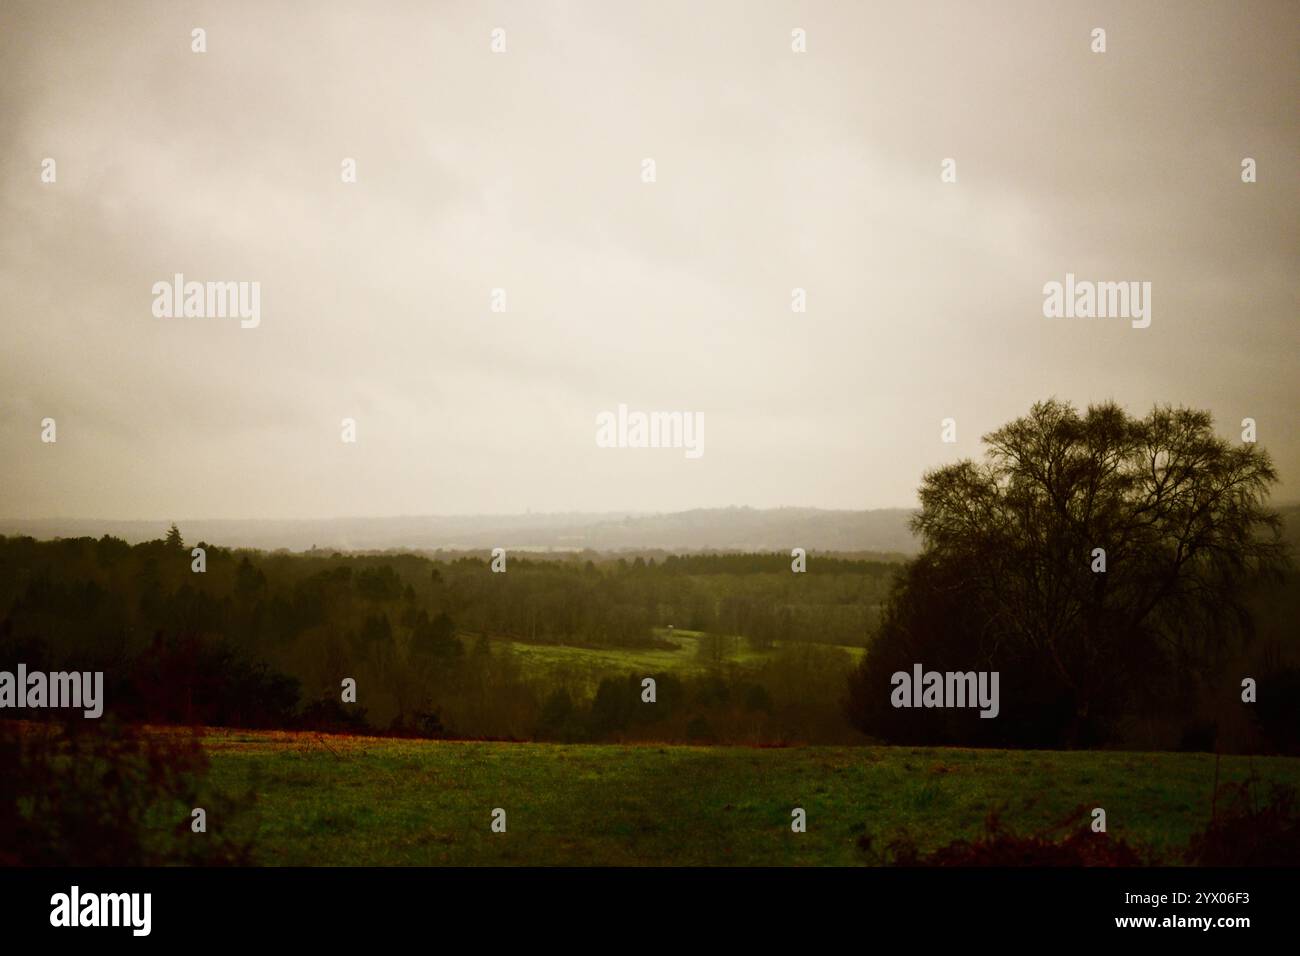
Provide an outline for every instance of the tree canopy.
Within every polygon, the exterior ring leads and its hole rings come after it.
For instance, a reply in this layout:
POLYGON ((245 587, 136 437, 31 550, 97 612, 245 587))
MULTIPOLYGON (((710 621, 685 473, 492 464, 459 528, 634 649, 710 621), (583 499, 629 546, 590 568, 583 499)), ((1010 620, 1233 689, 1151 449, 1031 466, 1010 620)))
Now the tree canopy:
MULTIPOLYGON (((1092 405, 1082 414, 1065 402, 1050 400, 983 438, 987 450, 983 462, 963 460, 924 475, 914 527, 923 540, 923 553, 894 590, 877 649, 864 661, 863 678, 879 681, 884 660, 929 654, 936 665, 946 660, 963 670, 1001 663, 1036 710, 1049 709, 1067 741, 1095 738, 1105 724, 1160 692, 1174 693, 1210 675, 1251 628, 1245 599, 1248 582, 1281 570, 1287 560, 1278 517, 1265 506, 1276 475, 1267 452, 1253 444, 1234 445, 1215 435, 1208 412, 1159 406, 1140 419, 1112 402, 1092 405)), ((862 700, 858 687, 859 722, 871 726, 868 710, 886 722, 901 720, 862 700)))

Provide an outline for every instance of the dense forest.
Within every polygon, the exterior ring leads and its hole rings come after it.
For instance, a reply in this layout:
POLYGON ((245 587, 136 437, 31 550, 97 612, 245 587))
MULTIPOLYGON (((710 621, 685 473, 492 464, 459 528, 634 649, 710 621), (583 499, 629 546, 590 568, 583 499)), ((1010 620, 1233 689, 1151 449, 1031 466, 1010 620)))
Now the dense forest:
POLYGON ((506 555, 505 573, 494 572, 487 555, 390 553, 372 555, 235 551, 201 542, 204 568, 198 573, 193 550, 174 527, 167 538, 132 546, 110 536, 38 542, 28 537, 0 539, 0 660, 46 670, 103 670, 110 712, 130 719, 237 726, 344 728, 465 737, 587 739, 627 738, 776 741, 856 739, 840 708, 851 656, 831 645, 865 646, 898 566, 884 562, 811 555, 805 573, 792 574, 790 556, 777 554, 701 554, 685 556, 506 555), (625 650, 678 648, 663 636, 669 628, 705 633, 697 666, 687 671, 610 675, 592 690, 537 671, 510 650, 517 642, 625 650), (722 639, 754 652, 746 667, 717 650, 722 639), (658 683, 655 707, 641 706, 641 680, 651 675, 658 683), (341 701, 342 679, 357 681, 357 702, 341 701))
MULTIPOLYGON (((1236 631, 1219 618, 1207 618, 1217 643, 1193 645, 1162 661, 1160 633, 1108 631, 1100 691, 1088 708, 1091 737, 1078 734, 1079 695, 1047 666, 1009 640, 994 644, 980 574, 1008 550, 953 562, 928 553, 904 564, 857 556, 809 554, 805 573, 792 573, 791 556, 777 553, 509 553, 499 574, 487 552, 264 552, 185 542, 175 527, 164 538, 132 545, 112 536, 46 540, 0 536, 0 669, 103 671, 107 716, 125 721, 390 733, 431 737, 579 741, 641 740, 778 744, 880 741, 1040 747, 1083 746, 1295 752, 1300 746, 1300 664, 1295 637, 1300 611, 1300 573, 1291 563, 1245 575, 1235 587, 1236 631), (974 711, 900 711, 889 708, 891 673, 917 664, 961 670, 990 665, 1002 673, 1002 712, 997 721, 982 721, 974 711), (1258 682, 1259 701, 1241 707, 1242 677, 1258 682), (657 683, 653 707, 642 698, 647 676, 657 683), (342 699, 345 679, 356 681, 356 701, 342 699)), ((1295 509, 1286 509, 1283 538, 1294 548, 1295 509)), ((1194 619, 1186 611, 1167 618, 1179 636, 1194 619)), ((1011 568, 1039 567, 1025 554, 1011 568)))

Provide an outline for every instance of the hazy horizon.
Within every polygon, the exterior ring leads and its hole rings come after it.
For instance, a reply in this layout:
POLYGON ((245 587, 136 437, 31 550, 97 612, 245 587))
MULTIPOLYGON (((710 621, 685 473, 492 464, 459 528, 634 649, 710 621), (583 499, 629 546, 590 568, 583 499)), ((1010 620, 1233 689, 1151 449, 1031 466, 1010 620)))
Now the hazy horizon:
MULTIPOLYGON (((187 542, 263 550, 422 551, 483 551, 493 549, 575 552, 661 551, 682 553, 703 551, 788 552, 795 546, 822 553, 868 553, 909 556, 919 553, 921 542, 909 524, 916 509, 891 508, 856 511, 802 508, 759 509, 734 507, 673 512, 536 512, 511 515, 410 515, 314 518, 208 519, 185 517, 141 519, 47 518, 0 518, 0 537, 15 535, 46 539, 114 536, 131 543, 159 540, 173 521, 187 542)), ((1278 503, 1285 539, 1294 547, 1300 540, 1300 503, 1278 503)))
POLYGON ((978 438, 1053 395, 1081 407, 1112 398, 1138 416, 1165 402, 1211 410, 1218 433, 1235 441, 1249 416, 1282 475, 1276 502, 1300 498, 1295 273, 1300 250, 1295 4, 1176 3, 817 5, 667 3, 637 8, 586 2, 472 5, 82 4, 13 2, 0 7, 0 303, 0 514, 52 520, 256 520, 596 513, 666 514, 721 507, 913 508, 924 471, 982 453, 978 438), (1074 276, 1090 282, 1151 282, 1149 328, 1118 318, 1044 318, 1044 285, 1074 276), (701 416, 701 456, 673 448, 599 448, 597 417, 620 407, 701 416), (153 287, 180 274, 190 281, 259 283, 259 319, 159 317, 153 287), (1257 162, 1258 181, 1242 182, 1243 158, 1257 162), (44 419, 57 421, 57 442, 41 442, 44 419), (792 289, 806 290, 806 312, 792 312, 792 289), (1089 49, 1096 27, 1106 29, 1106 52, 1089 49), (493 289, 506 290, 507 311, 492 312, 493 289), (342 419, 355 419, 355 443, 341 440, 342 419), (941 441, 943 419, 955 419, 955 442, 941 441), (793 30, 806 30, 806 53, 792 49, 793 30))
MULTIPOLYGON (((309 519, 175 519, 185 540, 234 547, 299 551, 314 549, 357 551, 412 550, 475 550, 602 551, 655 550, 685 552, 711 550, 788 552, 793 546, 821 552, 872 552, 902 555, 915 553, 919 544, 909 525, 911 509, 848 511, 795 508, 776 509, 725 508, 663 513, 598 512, 530 513, 514 515, 353 517, 309 519)), ((151 520, 67 519, 17 519, 0 517, 0 536, 14 534, 49 539, 111 536, 135 543, 160 539, 170 522, 151 520)))
MULTIPOLYGON (((407 519, 454 519, 531 517, 536 518, 579 517, 656 517, 682 515, 698 512, 748 511, 765 513, 794 511, 857 514, 884 512, 916 512, 920 505, 891 505, 869 508, 842 508, 796 505, 777 505, 762 507, 744 504, 729 504, 716 506, 674 509, 636 509, 632 508, 547 510, 527 509, 521 511, 477 512, 455 512, 445 511, 354 514, 345 513, 302 516, 217 516, 196 514, 180 515, 49 515, 39 514, 28 516, 0 513, 0 525, 17 522, 46 522, 159 523, 164 526, 185 521, 271 523, 277 522, 384 521, 407 519)), ((1284 498, 1275 495, 1265 505, 1274 509, 1290 509, 1300 507, 1300 498, 1284 498)))

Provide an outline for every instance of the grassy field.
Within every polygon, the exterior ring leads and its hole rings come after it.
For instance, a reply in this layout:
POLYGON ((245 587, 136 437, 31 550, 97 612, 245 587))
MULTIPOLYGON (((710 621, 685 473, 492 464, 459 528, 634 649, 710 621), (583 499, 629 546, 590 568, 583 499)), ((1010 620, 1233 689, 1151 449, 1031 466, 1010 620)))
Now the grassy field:
MULTIPOLYGON (((655 631, 657 639, 676 645, 675 649, 651 648, 585 647, 561 644, 539 644, 501 638, 492 638, 493 648, 507 649, 518 658, 527 673, 545 680, 551 686, 567 686, 590 693, 594 691, 602 678, 637 674, 670 673, 683 676, 705 674, 711 665, 700 653, 700 643, 704 633, 662 628, 655 631)), ((780 646, 769 651, 755 651, 741 638, 733 638, 722 663, 744 669, 757 667, 776 656, 780 646)), ((822 648, 833 648, 844 652, 850 662, 856 662, 865 652, 865 648, 818 644, 822 648)))
MULTIPOLYGON (((1208 820, 1215 758, 1205 754, 962 750, 937 748, 819 747, 776 749, 481 743, 377 739, 269 732, 211 731, 205 740, 213 761, 209 784, 226 792, 255 791, 254 809, 230 824, 237 833, 255 835, 258 862, 273 865, 853 865, 865 862, 856 841, 867 830, 880 839, 906 827, 925 849, 978 833, 988 809, 1002 804, 1005 824, 1016 830, 1034 829, 1059 821, 1078 805, 1106 808, 1110 835, 1162 848, 1181 845, 1208 820), (491 813, 498 806, 507 812, 507 833, 491 833, 491 813), (790 832, 793 807, 807 810, 807 833, 790 832)), ((1220 781, 1241 780, 1254 768, 1261 778, 1300 785, 1300 758, 1222 758, 1220 781)))

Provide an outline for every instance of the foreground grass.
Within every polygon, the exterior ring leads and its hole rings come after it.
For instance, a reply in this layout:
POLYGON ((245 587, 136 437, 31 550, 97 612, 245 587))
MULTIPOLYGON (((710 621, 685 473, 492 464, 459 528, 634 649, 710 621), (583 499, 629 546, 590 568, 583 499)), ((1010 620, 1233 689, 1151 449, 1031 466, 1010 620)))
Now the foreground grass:
MULTIPOLYGON (((1078 805, 1106 808, 1110 835, 1164 849, 1181 846, 1208 821, 1216 758, 1205 754, 961 750, 941 748, 821 747, 774 749, 443 742, 212 730, 205 740, 212 760, 209 784, 226 792, 255 791, 254 809, 230 824, 238 833, 255 836, 258 862, 271 865, 850 865, 864 862, 856 841, 867 830, 879 839, 906 827, 925 849, 980 832, 987 810, 1001 804, 1006 825, 1020 831, 1057 823, 1078 805), (807 810, 808 831, 798 835, 789 830, 792 807, 807 810), (498 806, 507 811, 507 833, 491 833, 491 813, 498 806)), ((1252 766, 1262 779, 1300 785, 1300 759, 1225 757, 1219 769, 1220 782, 1245 779, 1252 766)))

